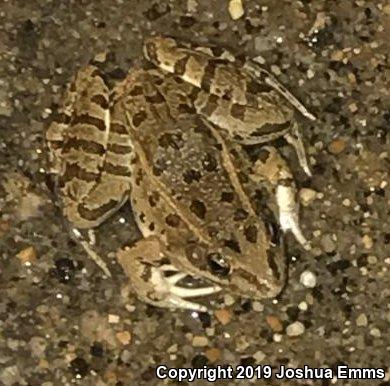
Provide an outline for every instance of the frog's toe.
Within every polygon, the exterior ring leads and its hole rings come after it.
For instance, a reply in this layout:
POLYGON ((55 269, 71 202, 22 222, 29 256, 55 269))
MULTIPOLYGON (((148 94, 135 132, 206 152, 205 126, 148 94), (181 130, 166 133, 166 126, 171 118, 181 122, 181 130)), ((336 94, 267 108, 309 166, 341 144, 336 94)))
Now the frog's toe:
POLYGON ((291 231, 296 239, 306 250, 310 250, 311 248, 310 242, 306 240, 300 228, 297 211, 293 210, 294 211, 280 211, 279 218, 280 223, 281 227, 284 232, 291 231))
POLYGON ((165 266, 151 268, 151 274, 150 283, 153 288, 152 303, 161 307, 170 307, 188 309, 203 312, 207 311, 207 307, 201 305, 184 299, 187 298, 210 295, 220 291, 221 287, 215 285, 213 286, 198 288, 188 288, 177 286, 176 284, 187 276, 187 274, 180 272, 170 276, 166 277, 164 272, 168 271, 172 271, 171 267, 165 266))
POLYGON ((279 220, 281 227, 284 232, 291 231, 298 242, 307 250, 311 249, 310 243, 307 241, 302 232, 299 224, 298 205, 295 200, 295 189, 290 186, 278 185, 276 191, 276 197, 279 209, 279 220))

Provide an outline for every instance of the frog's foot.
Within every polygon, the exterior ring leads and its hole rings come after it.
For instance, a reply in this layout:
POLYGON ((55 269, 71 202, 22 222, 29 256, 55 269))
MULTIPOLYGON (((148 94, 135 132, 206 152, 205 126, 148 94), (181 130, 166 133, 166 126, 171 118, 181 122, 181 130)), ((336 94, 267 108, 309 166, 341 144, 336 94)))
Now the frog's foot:
POLYGON ((291 231, 298 242, 307 250, 311 248, 309 243, 304 237, 299 224, 299 208, 296 199, 296 189, 292 174, 287 164, 276 149, 270 146, 263 146, 259 158, 255 163, 252 169, 251 178, 256 182, 265 181, 270 184, 275 193, 279 214, 279 220, 281 227, 284 232, 291 231))
POLYGON ((310 250, 311 246, 304 236, 301 230, 299 223, 298 206, 295 199, 295 188, 292 186, 278 185, 276 189, 276 196, 277 204, 279 208, 279 219, 281 227, 284 232, 291 231, 296 239, 306 250, 310 250))
POLYGON ((151 296, 149 293, 149 298, 153 304, 162 307, 170 307, 194 310, 201 312, 206 312, 208 308, 197 303, 186 300, 187 298, 211 295, 220 291, 221 287, 217 286, 213 286, 198 288, 187 288, 176 285, 178 282, 188 276, 187 274, 180 272, 168 277, 164 276, 164 271, 171 271, 172 266, 165 267, 166 266, 152 267, 151 270, 150 284, 154 287, 154 292, 151 296))
POLYGON ((159 307, 188 309, 203 312, 207 311, 207 307, 191 301, 187 300, 187 298, 211 295, 220 291, 220 287, 215 285, 199 288, 187 288, 177 285, 181 280, 188 276, 186 273, 180 272, 173 264, 166 264, 166 258, 164 258, 164 245, 155 237, 151 236, 137 242, 133 247, 121 250, 117 254, 119 262, 130 279, 131 284, 140 299, 148 303, 159 307), (174 273, 169 277, 168 272, 174 273))

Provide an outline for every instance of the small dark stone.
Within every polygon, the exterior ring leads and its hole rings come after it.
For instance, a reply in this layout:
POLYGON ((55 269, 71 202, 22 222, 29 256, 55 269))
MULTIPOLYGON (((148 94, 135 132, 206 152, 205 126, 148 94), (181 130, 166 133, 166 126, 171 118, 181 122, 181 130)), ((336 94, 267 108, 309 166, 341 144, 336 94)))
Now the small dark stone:
POLYGON ((103 346, 102 343, 98 342, 95 341, 90 348, 90 354, 93 356, 98 357, 102 357, 104 352, 103 346))
POLYGON ((60 259, 56 259, 55 262, 55 275, 60 282, 62 283, 66 283, 70 282, 73 278, 76 267, 72 259, 66 258, 62 258, 60 259))
POLYGON ((189 28, 193 26, 195 24, 196 20, 194 17, 190 16, 181 16, 180 19, 180 26, 183 28, 189 28))
POLYGON ((244 357, 240 359, 240 365, 245 366, 252 366, 254 365, 256 361, 253 357, 249 356, 248 357, 244 357))
POLYGON ((199 315, 199 318, 202 324, 202 326, 203 328, 207 328, 211 326, 211 317, 209 313, 207 312, 201 312, 197 315, 199 315))
POLYGON ((191 362, 192 367, 195 368, 204 368, 202 367, 208 365, 209 362, 206 356, 200 354, 195 356, 194 356, 191 362))
POLYGON ((89 370, 89 365, 84 359, 80 357, 76 357, 75 359, 70 362, 70 367, 74 375, 78 375, 82 376, 82 377, 87 375, 89 370))

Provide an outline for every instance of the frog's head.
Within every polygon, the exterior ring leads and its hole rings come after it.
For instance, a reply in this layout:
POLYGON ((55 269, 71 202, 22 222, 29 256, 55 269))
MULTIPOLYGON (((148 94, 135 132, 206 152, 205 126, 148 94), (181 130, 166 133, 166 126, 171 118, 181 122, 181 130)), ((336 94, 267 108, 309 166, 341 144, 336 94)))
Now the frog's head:
POLYGON ((197 268, 196 274, 212 281, 227 290, 242 296, 254 299, 269 298, 278 295, 284 285, 286 275, 283 238, 281 233, 277 231, 277 227, 255 221, 235 231, 234 238, 226 239, 210 248, 201 248, 202 252, 198 249, 194 255, 196 259, 189 258, 193 267, 197 268))
POLYGON ((268 234, 260 234, 255 247, 249 246, 244 242, 239 245, 240 250, 238 254, 230 249, 231 245, 219 251, 208 254, 207 259, 210 273, 213 277, 213 281, 220 283, 225 288, 241 296, 255 299, 268 298, 277 296, 281 290, 284 284, 286 274, 285 270, 284 244, 282 238, 276 243, 271 242, 271 239, 268 234))

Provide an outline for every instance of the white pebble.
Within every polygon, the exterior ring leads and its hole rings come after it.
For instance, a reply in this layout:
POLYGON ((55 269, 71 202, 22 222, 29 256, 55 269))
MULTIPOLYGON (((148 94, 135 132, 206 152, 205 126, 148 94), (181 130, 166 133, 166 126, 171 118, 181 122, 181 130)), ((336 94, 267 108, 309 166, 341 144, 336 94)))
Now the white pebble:
POLYGON ((362 314, 359 315, 356 319, 356 325, 359 327, 363 327, 367 326, 368 322, 367 317, 366 315, 362 313, 362 314))
POLYGON ((243 5, 241 0, 230 0, 228 8, 230 15, 233 20, 236 20, 240 18, 244 15, 244 10, 243 5))
POLYGON ((305 271, 301 273, 300 280, 301 284, 308 288, 314 288, 316 285, 316 276, 313 272, 309 271, 305 271))
POLYGON ((287 326, 286 331, 287 335, 290 336, 298 336, 303 334, 305 330, 305 328, 303 324, 301 322, 297 321, 287 326))
POLYGON ((298 308, 302 311, 306 311, 308 308, 308 304, 304 301, 303 301, 299 303, 298 308))
POLYGON ((379 338, 381 337, 381 331, 377 328, 372 328, 370 331, 370 335, 374 337, 379 338))

